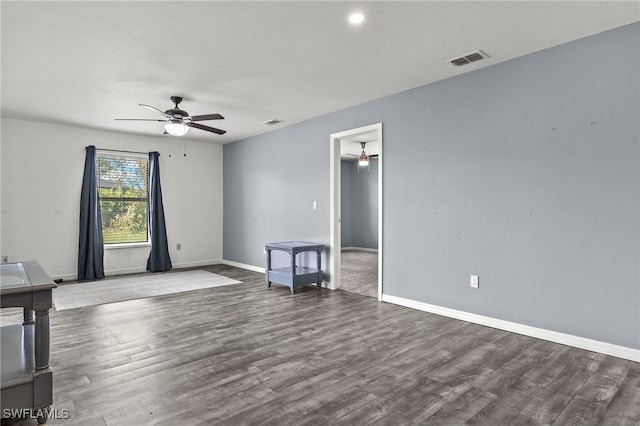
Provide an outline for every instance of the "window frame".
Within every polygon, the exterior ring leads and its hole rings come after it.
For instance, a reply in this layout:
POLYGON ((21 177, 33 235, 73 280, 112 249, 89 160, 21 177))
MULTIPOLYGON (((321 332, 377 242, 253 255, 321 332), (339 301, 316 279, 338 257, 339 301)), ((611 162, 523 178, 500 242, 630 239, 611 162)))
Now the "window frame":
MULTIPOLYGON (((150 190, 149 185, 150 163, 148 154, 131 152, 130 151, 108 150, 104 150, 96 149, 96 176, 99 183, 101 176, 99 166, 99 158, 123 158, 129 160, 145 160, 147 164, 147 175, 145 178, 147 181, 147 198, 146 196, 147 210, 146 220, 147 228, 147 237, 146 241, 107 243, 103 242, 103 246, 104 250, 142 247, 151 247, 151 242, 149 216, 150 190)), ((118 200, 129 201, 144 201, 143 197, 130 197, 126 198, 121 198, 118 200)), ((103 225, 102 234, 104 240, 104 227, 103 225)), ((99 202, 101 202, 103 198, 99 196, 99 202)), ((99 184, 97 189, 99 189, 99 184)))

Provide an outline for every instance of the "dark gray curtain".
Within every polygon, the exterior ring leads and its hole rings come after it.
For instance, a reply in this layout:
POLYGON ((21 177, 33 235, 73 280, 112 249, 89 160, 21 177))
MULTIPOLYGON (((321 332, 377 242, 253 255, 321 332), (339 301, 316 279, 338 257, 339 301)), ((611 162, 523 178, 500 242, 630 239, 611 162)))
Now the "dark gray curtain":
POLYGON ((79 236, 78 269, 77 280, 91 280, 104 278, 104 269, 103 262, 104 250, 103 246, 101 213, 97 188, 96 161, 96 150, 95 146, 87 146, 81 194, 80 207, 79 236))
POLYGON ((169 255, 161 188, 159 170, 159 152, 149 152, 149 221, 151 244, 151 251, 147 263, 146 269, 152 272, 158 272, 170 270, 172 266, 171 260, 169 255))

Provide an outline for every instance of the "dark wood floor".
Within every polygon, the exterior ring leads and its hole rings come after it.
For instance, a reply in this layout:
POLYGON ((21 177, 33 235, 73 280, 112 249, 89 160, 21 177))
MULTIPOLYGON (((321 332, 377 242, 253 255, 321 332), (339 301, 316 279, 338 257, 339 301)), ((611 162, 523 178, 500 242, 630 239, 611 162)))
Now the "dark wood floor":
MULTIPOLYGON (((69 409, 71 420, 49 420, 48 424, 121 425, 273 424, 314 425, 426 424, 431 425, 480 424, 493 425, 640 425, 640 364, 380 302, 370 298, 346 292, 305 287, 292 296, 288 288, 275 285, 268 290, 261 274, 220 265, 206 269, 244 282, 239 285, 51 313, 51 363, 54 369, 54 409, 69 409)), ((9 424, 36 424, 13 420, 9 424)))

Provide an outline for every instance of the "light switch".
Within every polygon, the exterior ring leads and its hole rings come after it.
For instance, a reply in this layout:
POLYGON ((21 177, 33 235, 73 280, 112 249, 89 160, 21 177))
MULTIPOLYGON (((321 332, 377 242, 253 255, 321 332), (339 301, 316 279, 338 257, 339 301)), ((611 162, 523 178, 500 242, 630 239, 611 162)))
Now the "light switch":
POLYGON ((470 278, 470 287, 475 288, 479 288, 479 277, 476 275, 471 275, 470 278))
POLYGON ((313 209, 316 210, 317 210, 317 201, 314 200, 312 204, 313 209))

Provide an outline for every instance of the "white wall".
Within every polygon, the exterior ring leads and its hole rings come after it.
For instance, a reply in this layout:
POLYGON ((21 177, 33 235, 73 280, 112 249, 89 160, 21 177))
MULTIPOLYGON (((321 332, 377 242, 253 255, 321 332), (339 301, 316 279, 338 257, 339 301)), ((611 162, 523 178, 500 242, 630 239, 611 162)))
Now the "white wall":
MULTIPOLYGON (((117 149, 145 152, 160 151, 160 170, 170 255, 175 268, 215 263, 222 259, 223 177, 222 169, 223 151, 220 145, 190 141, 185 142, 187 157, 183 156, 183 140, 164 136, 152 137, 95 130, 70 126, 39 123, 3 117, 1 132, 1 216, 0 251, 3 256, 9 256, 9 261, 36 259, 53 278, 76 279, 77 269, 79 205, 86 145, 94 145, 99 149, 117 149), (176 251, 176 243, 182 243, 181 251, 176 251)), ((149 247, 105 250, 104 266, 107 275, 145 271, 149 247)))

